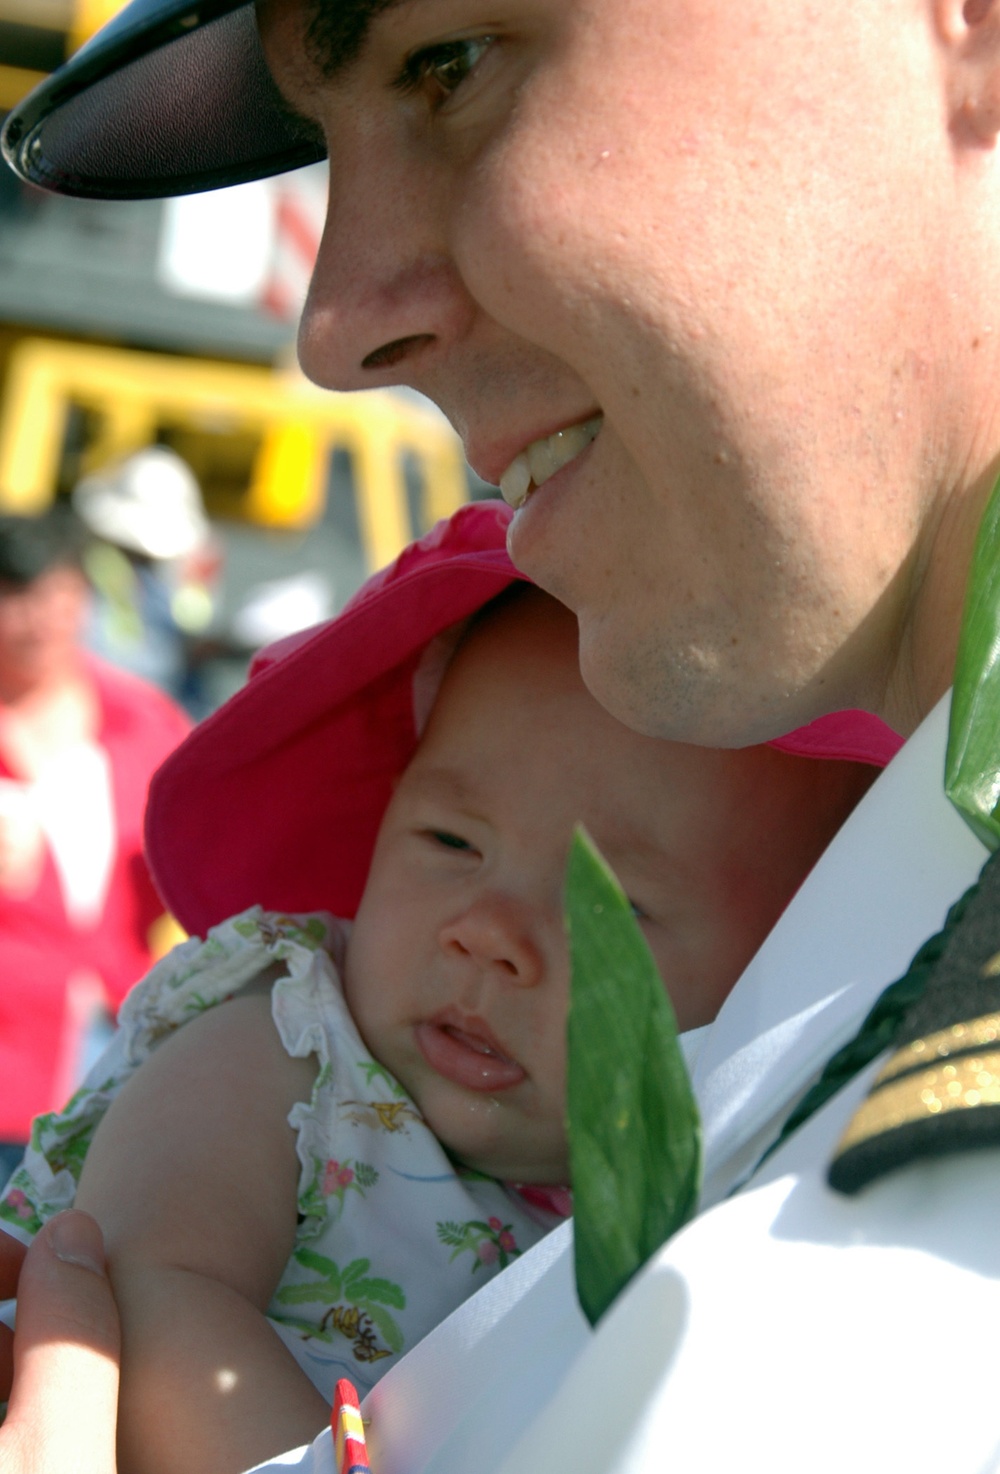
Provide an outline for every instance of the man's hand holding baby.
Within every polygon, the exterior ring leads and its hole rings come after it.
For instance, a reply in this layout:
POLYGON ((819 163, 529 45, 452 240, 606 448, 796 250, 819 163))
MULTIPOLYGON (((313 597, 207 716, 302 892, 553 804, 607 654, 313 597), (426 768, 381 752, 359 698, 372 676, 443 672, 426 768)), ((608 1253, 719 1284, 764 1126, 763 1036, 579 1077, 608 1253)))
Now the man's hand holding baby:
POLYGON ((9 1474, 116 1474, 115 1437, 120 1346, 118 1315, 104 1267, 104 1249, 99 1228, 87 1214, 72 1212, 57 1216, 42 1229, 27 1253, 15 1240, 0 1232, 0 1295, 18 1295, 18 1342, 12 1361, 10 1333, 0 1336, 0 1395, 10 1394, 9 1412, 0 1432, 0 1472, 9 1474))

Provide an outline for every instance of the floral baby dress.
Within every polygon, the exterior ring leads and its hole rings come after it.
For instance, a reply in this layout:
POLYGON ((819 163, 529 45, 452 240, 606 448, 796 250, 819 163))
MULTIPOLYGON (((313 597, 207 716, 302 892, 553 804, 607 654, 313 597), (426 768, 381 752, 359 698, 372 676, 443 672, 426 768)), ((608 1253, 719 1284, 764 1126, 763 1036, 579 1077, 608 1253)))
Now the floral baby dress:
POLYGON ((482 1284, 561 1220, 533 1193, 527 1199, 494 1180, 458 1167, 450 1160, 399 1083, 367 1052, 345 1003, 338 973, 348 926, 325 915, 287 916, 251 909, 213 928, 206 940, 190 939, 164 958, 125 1000, 116 1037, 63 1111, 37 1118, 25 1157, 0 1200, 0 1226, 22 1239, 29 1240, 49 1217, 72 1205, 85 1154, 98 1125, 121 1086, 166 1037, 197 1014, 226 1000, 278 961, 288 970, 272 987, 272 1015, 281 1040, 292 1057, 318 1056, 320 1068, 309 1100, 296 1104, 287 1119, 297 1134, 299 1227, 294 1250, 268 1308, 268 1319, 313 1383, 328 1400, 338 1377, 348 1376, 364 1394, 387 1368, 482 1284))

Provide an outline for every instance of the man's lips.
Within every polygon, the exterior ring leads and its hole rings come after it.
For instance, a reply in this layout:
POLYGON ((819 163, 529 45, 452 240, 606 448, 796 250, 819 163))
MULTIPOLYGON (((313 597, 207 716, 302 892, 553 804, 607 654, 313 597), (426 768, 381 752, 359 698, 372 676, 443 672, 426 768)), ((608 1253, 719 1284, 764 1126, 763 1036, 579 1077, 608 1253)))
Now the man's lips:
POLYGON ((533 442, 517 455, 500 477, 500 489, 504 500, 516 510, 524 504, 532 489, 539 487, 589 446, 599 433, 603 422, 603 414, 598 414, 583 422, 569 426, 533 442))
POLYGON ((486 1022, 476 1017, 460 1016, 449 1011, 416 1026, 414 1032, 417 1044, 425 1060, 436 1073, 466 1089, 488 1093, 512 1088, 527 1077, 521 1065, 504 1053, 486 1022))

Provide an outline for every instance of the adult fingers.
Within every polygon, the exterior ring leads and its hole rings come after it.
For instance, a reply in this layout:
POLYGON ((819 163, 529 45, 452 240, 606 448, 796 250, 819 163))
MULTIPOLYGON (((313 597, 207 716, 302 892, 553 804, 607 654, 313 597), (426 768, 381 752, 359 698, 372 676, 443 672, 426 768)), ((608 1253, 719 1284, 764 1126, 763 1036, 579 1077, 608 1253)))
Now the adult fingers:
POLYGON ((41 1231, 26 1255, 18 1289, 17 1332, 14 1351, 14 1381, 7 1420, 0 1431, 0 1474, 114 1474, 120 1336, 117 1311, 105 1272, 103 1243, 98 1225, 86 1214, 71 1212, 54 1217, 41 1231))
MULTIPOLYGON (((26 1251, 25 1246, 0 1229, 0 1299, 10 1299, 16 1295, 17 1282, 26 1251)), ((13 1336, 6 1326, 0 1326, 0 1401, 5 1401, 9 1395, 13 1365, 12 1349, 13 1345, 13 1336)))
POLYGON ((0 1299, 11 1298, 16 1294, 18 1279, 26 1252, 26 1246, 0 1229, 0 1299))

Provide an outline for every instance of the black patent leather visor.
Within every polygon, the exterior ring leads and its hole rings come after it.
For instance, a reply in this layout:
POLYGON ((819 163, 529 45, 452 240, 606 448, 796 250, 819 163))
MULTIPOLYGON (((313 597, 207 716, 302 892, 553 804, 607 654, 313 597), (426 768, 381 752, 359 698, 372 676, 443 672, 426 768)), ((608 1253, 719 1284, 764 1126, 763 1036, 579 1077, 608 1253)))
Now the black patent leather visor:
POLYGON ((151 198, 198 192, 259 178, 318 161, 324 149, 285 110, 264 61, 252 4, 237 0, 135 0, 61 68, 37 88, 9 115, 2 134, 3 155, 25 181, 67 195, 114 199, 151 198))

